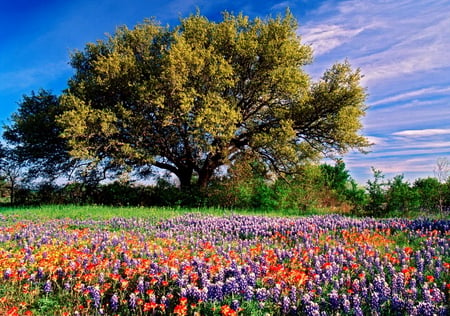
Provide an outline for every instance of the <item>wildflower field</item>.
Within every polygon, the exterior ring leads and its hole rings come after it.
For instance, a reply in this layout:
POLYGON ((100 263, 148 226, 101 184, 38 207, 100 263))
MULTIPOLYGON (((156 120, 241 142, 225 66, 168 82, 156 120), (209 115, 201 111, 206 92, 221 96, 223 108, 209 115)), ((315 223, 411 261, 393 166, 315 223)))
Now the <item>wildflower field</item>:
POLYGON ((114 217, 101 219, 47 218, 26 218, 13 214, 0 214, 0 315, 317 315, 448 315, 450 295, 450 220, 349 218, 338 215, 322 215, 303 217, 282 217, 228 214, 223 216, 189 213, 167 218, 159 217, 114 217))

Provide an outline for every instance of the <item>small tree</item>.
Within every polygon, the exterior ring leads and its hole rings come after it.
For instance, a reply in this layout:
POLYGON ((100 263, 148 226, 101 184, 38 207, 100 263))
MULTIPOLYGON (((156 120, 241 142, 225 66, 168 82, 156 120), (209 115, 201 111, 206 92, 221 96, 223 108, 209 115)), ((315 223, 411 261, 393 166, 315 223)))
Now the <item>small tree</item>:
POLYGON ((404 181, 404 175, 396 175, 392 180, 388 182, 388 188, 386 193, 387 199, 387 212, 401 212, 401 214, 406 214, 410 212, 418 209, 420 204, 419 200, 419 196, 417 191, 412 189, 410 185, 407 181, 404 181))
POLYGON ((445 158, 439 158, 437 161, 436 166, 434 171, 435 177, 436 177, 440 184, 439 189, 439 208, 441 215, 443 215, 445 208, 445 203, 446 197, 445 199, 446 193, 446 182, 449 180, 450 164, 447 158, 443 157, 445 158))
POLYGON ((366 209, 370 215, 381 216, 385 212, 386 208, 386 199, 385 188, 386 184, 384 181, 384 176, 381 171, 376 169, 372 167, 372 169, 374 180, 368 180, 366 188, 368 192, 369 196, 369 200, 366 209))
POLYGON ((342 159, 338 159, 334 166, 326 164, 322 164, 320 167, 323 178, 324 176, 324 181, 327 187, 331 189, 336 193, 338 198, 340 202, 344 202, 350 205, 354 212, 359 211, 363 208, 366 202, 366 197, 365 190, 359 187, 355 180, 351 177, 349 172, 346 168, 345 164, 342 159))
POLYGON ((441 188, 442 184, 435 178, 430 177, 426 178, 420 179, 415 180, 413 187, 419 196, 420 206, 424 211, 429 212, 429 211, 436 212, 441 210, 441 188))
POLYGON ((330 188, 334 190, 341 196, 345 195, 345 192, 347 188, 348 182, 350 181, 351 177, 342 159, 336 161, 334 166, 326 164, 322 164, 320 167, 323 176, 325 180, 326 185, 330 188))
POLYGON ((23 168, 13 150, 0 146, 0 177, 2 181, 4 181, 5 188, 9 189, 10 204, 14 205, 16 201, 16 193, 20 183, 21 178, 23 178, 23 168))

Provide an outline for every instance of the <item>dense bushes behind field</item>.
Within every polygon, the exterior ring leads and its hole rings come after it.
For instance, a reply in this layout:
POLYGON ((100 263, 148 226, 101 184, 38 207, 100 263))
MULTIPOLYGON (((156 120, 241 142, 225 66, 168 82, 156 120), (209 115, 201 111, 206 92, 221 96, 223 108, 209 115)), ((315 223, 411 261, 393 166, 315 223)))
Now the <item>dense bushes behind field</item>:
POLYGON ((115 206, 178 206, 201 207, 216 207, 240 209, 287 210, 300 214, 321 209, 331 212, 376 216, 407 216, 424 212, 437 214, 448 211, 450 207, 450 182, 441 184, 436 178, 418 179, 412 184, 404 180, 402 175, 386 181, 380 171, 374 171, 374 179, 369 181, 365 187, 358 186, 350 176, 343 163, 338 163, 334 166, 324 165, 305 168, 297 177, 268 179, 251 170, 234 170, 229 177, 219 178, 205 190, 200 190, 193 186, 190 190, 181 191, 176 185, 161 179, 154 185, 140 185, 130 182, 117 181, 108 184, 94 185, 79 183, 73 183, 62 186, 42 184, 34 188, 19 187, 16 191, 14 205, 62 204, 91 204, 115 206))

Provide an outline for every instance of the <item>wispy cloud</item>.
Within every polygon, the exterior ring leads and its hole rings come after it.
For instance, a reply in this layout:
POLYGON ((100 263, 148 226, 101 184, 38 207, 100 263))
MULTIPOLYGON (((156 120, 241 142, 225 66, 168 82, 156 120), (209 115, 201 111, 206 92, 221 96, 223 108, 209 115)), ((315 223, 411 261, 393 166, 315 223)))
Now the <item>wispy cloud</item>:
POLYGON ((272 6, 270 9, 276 11, 292 7, 296 6, 294 5, 296 4, 291 1, 282 1, 272 6))
POLYGON ((340 25, 321 24, 310 28, 305 30, 302 35, 304 43, 311 45, 316 56, 322 55, 336 48, 349 41, 354 37, 368 28, 363 27, 359 28, 354 28, 348 29, 340 25))
POLYGON ((450 129, 423 129, 421 130, 406 130, 398 132, 393 133, 393 135, 397 136, 412 137, 427 137, 439 135, 450 135, 450 129))
POLYGON ((378 100, 369 104, 370 106, 374 106, 382 104, 386 104, 401 101, 410 101, 411 99, 415 99, 427 97, 432 96, 434 97, 443 95, 450 96, 450 87, 429 87, 427 88, 423 88, 398 94, 378 100))
POLYGON ((367 140, 368 138, 369 143, 373 144, 374 145, 381 145, 385 144, 385 141, 383 137, 370 136, 366 136, 367 140))
POLYGON ((334 50, 334 55, 340 55, 345 58, 351 54, 354 63, 362 69, 365 75, 365 82, 372 84, 380 80, 412 73, 437 69, 444 67, 450 67, 450 60, 447 55, 450 50, 450 42, 448 38, 450 27, 450 16, 443 8, 450 8, 448 1, 438 1, 430 0, 420 1, 410 0, 366 1, 353 0, 341 2, 334 7, 327 5, 318 11, 320 24, 313 20, 300 28, 299 32, 303 35, 304 41, 310 42, 315 49, 316 57, 334 50), (363 42, 357 39, 364 35, 363 42))

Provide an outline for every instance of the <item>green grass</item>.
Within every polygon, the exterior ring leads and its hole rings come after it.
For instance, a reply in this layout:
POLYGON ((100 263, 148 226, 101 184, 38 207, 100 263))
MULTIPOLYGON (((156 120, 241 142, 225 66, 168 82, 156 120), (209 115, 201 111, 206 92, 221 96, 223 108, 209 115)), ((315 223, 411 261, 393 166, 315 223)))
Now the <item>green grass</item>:
POLYGON ((300 211, 290 210, 234 210, 218 208, 192 208, 170 207, 117 207, 89 205, 85 206, 69 205, 44 205, 46 206, 22 207, 0 207, 0 215, 13 215, 19 219, 38 220, 60 219, 65 218, 84 220, 86 219, 101 220, 109 219, 115 217, 132 218, 145 218, 160 219, 169 218, 182 215, 188 213, 199 213, 218 216, 236 214, 274 216, 294 216, 319 214, 323 212, 309 212, 301 213, 300 211))
POLYGON ((68 218, 73 219, 78 219, 83 220, 87 219, 100 220, 109 219, 115 217, 121 217, 128 218, 132 217, 147 218, 167 218, 195 211, 192 209, 163 208, 123 207, 115 207, 88 205, 87 206, 67 205, 44 205, 46 206, 24 207, 6 207, 0 208, 0 214, 7 215, 14 215, 21 219, 39 220, 68 218))
MULTIPOLYGON (((40 220, 61 219, 66 218, 84 220, 90 219, 95 220, 106 220, 114 217, 159 219, 169 218, 182 215, 188 213, 199 213, 217 216, 222 216, 234 214, 268 216, 307 216, 316 215, 337 214, 336 210, 332 211, 325 208, 313 209, 304 211, 291 209, 286 210, 242 209, 206 208, 161 207, 121 207, 90 205, 83 206, 75 205, 44 205, 42 206, 14 207, 4 206, 0 208, 0 215, 14 215, 17 219, 40 220)), ((450 215, 441 216, 440 214, 421 213, 413 214, 409 213, 407 217, 403 214, 386 214, 386 217, 406 217, 410 218, 425 217, 436 219, 450 219, 450 215)), ((351 214, 341 214, 348 216, 356 216, 351 214)))

